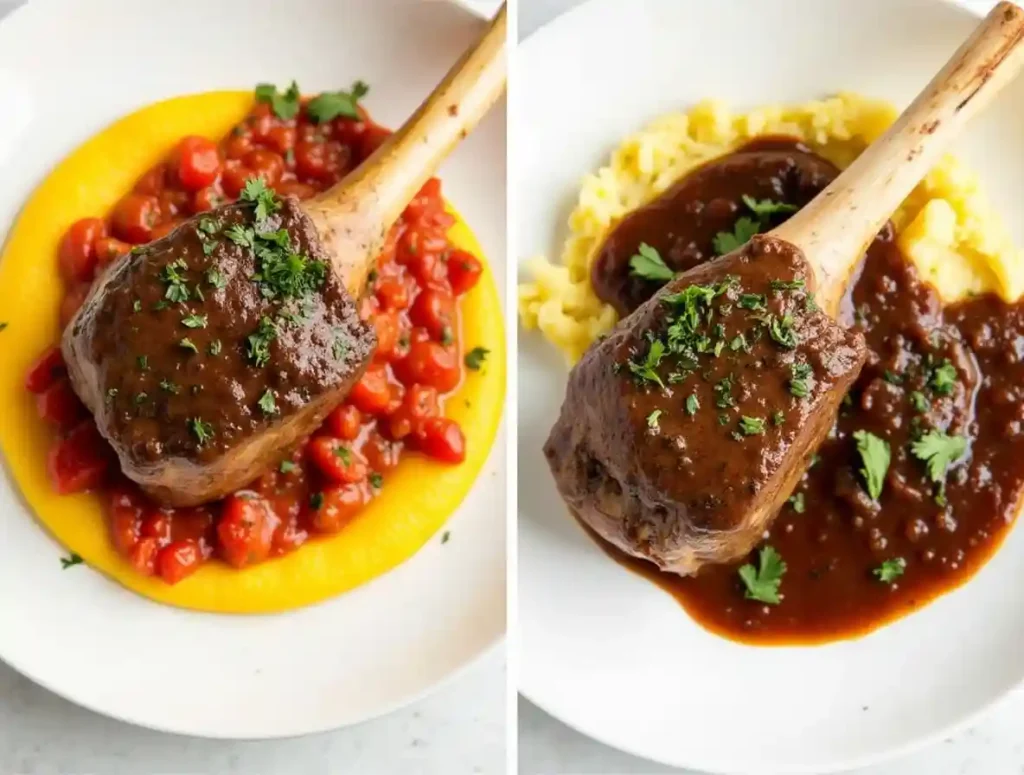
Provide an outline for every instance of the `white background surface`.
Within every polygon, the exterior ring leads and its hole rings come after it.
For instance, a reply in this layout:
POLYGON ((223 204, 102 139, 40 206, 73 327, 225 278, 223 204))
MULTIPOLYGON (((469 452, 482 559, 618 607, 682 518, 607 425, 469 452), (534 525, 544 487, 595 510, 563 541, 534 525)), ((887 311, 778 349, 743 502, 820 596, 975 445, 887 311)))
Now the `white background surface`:
MULTIPOLYGON (((236 743, 193 739, 152 732, 107 719, 79 708, 34 685, 0 662, 0 775, 15 775, 19 773, 125 775, 250 773, 254 775, 339 773, 451 775, 503 773, 505 757, 505 675, 502 649, 497 649, 477 666, 425 700, 382 719, 332 733, 281 741, 236 743)), ((1 18, 23 0, 0 0, 1 18)), ((67 648, 74 649, 74 633, 68 632, 67 648)))
MULTIPOLYGON (((857 775, 1008 775, 1024 772, 1024 691, 1018 691, 977 727, 910 757, 862 771, 857 775)), ((626 755, 584 737, 520 698, 519 703, 519 768, 522 775, 568 775, 572 773, 666 773, 678 771, 626 755)), ((524 37, 557 15, 578 4, 581 0, 519 0, 519 35, 524 37)), ((964 3, 985 8, 992 3, 981 1, 964 3)))

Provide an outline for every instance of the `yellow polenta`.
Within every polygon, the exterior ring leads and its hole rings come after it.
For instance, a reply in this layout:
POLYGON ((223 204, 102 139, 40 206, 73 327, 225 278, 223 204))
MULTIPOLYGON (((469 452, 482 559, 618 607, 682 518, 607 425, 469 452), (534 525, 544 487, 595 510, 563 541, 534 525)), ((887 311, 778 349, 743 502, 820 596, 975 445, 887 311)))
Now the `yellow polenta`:
MULTIPOLYGON (((570 233, 557 264, 537 256, 526 263, 531 280, 519 286, 519 311, 524 328, 537 328, 574 363, 596 337, 610 329, 618 319, 613 309, 596 298, 590 283, 590 264, 609 230, 618 219, 658 196, 688 171, 739 146, 758 135, 777 134, 799 137, 818 153, 843 169, 892 123, 898 113, 892 105, 851 94, 841 94, 830 99, 795 105, 769 105, 740 115, 718 102, 703 102, 688 112, 662 116, 622 142, 605 165, 584 179, 568 224, 570 233)), ((1007 229, 980 187, 976 175, 953 157, 946 155, 892 216, 902 250, 947 302, 990 290, 1011 301, 1024 293, 1024 254, 1014 246, 1007 229)))
MULTIPOLYGON (((488 455, 501 416, 505 381, 504 335, 500 302, 489 268, 461 304, 464 339, 467 349, 481 345, 490 350, 484 369, 468 372, 458 391, 446 404, 446 415, 458 421, 465 432, 467 455, 463 464, 451 466, 414 455, 402 460, 379 495, 338 535, 314 540, 284 557, 239 570, 219 562, 206 563, 195 573, 174 586, 139 574, 116 552, 110 540, 103 500, 91 492, 62 497, 53 491, 46 473, 46 455, 53 436, 37 416, 33 398, 24 388, 24 377, 32 361, 59 340, 58 309, 63 292, 57 261, 58 243, 69 225, 79 218, 107 213, 145 171, 164 158, 183 135, 196 134, 219 139, 243 118, 252 105, 252 92, 216 92, 177 98, 149 106, 114 123, 63 160, 31 196, 10 233, 0 259, 0 287, 8 289, 0 365, 0 445, 22 494, 40 521, 66 549, 83 557, 86 563, 139 594, 170 605, 206 611, 244 613, 281 611, 324 600, 380 575, 412 556, 441 526, 466 495, 488 455)), ((460 218, 448 235, 453 243, 481 257, 480 246, 460 218)))

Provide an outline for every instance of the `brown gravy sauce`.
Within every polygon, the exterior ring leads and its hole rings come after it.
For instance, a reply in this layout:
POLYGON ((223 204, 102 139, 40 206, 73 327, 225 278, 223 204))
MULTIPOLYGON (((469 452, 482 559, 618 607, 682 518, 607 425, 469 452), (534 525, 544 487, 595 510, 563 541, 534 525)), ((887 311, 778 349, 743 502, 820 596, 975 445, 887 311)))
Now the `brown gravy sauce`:
MULTIPOLYGON (((844 301, 840 322, 864 332, 869 358, 817 460, 772 525, 764 543, 775 548, 787 565, 778 606, 747 599, 737 569, 746 561, 757 565, 757 550, 744 562, 705 568, 689 579, 661 573, 653 565, 598 542, 613 558, 668 591, 705 628, 735 640, 758 643, 814 643, 861 635, 910 612, 968 580, 998 548, 1017 512, 1024 488, 1024 303, 1008 304, 990 294, 945 306, 898 250, 889 224, 869 248, 844 301), (915 439, 932 430, 968 437, 968 451, 947 471, 944 497, 910 447, 915 439), (891 462, 878 503, 866 495, 853 433, 866 430, 890 442, 891 462), (875 573, 883 561, 903 560, 906 570, 891 583, 883 583, 875 573), (957 373, 949 393, 936 389, 936 370, 949 364, 957 373)), ((670 267, 681 271, 714 257, 713 238, 720 231, 731 231, 737 218, 750 213, 741 196, 804 205, 839 172, 793 139, 772 137, 755 141, 686 175, 659 198, 625 217, 609 235, 595 263, 592 278, 597 294, 626 314, 655 292, 659 284, 629 276, 629 261, 642 241, 654 246, 670 267)), ((773 216, 767 229, 786 216, 773 216)))

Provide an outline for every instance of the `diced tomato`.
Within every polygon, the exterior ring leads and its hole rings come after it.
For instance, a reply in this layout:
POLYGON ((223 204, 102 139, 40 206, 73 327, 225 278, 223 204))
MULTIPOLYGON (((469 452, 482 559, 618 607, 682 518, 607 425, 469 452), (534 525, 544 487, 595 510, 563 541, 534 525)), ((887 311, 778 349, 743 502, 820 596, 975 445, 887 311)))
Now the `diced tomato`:
POLYGON ((388 417, 388 430, 392 439, 401 439, 419 430, 424 420, 440 414, 438 391, 434 387, 427 385, 418 385, 414 384, 409 387, 405 393, 401 406, 388 417))
POLYGON ((112 492, 110 500, 110 523, 112 542, 119 553, 126 558, 130 558, 133 549, 140 537, 140 531, 143 508, 137 496, 129 490, 118 488, 112 492))
POLYGON ((243 131, 233 135, 227 140, 224 146, 225 158, 233 160, 240 160, 250 152, 255 147, 252 138, 250 134, 243 131))
POLYGON ((295 169, 300 178, 331 182, 336 178, 347 168, 350 156, 348 151, 340 143, 324 140, 299 140, 295 146, 295 169))
POLYGON ((376 414, 384 412, 387 408, 390 398, 390 391, 386 367, 376 363, 371 363, 359 381, 355 384, 350 392, 348 400, 361 411, 368 414, 376 414))
POLYGON ((28 391, 34 393, 42 393, 58 379, 66 375, 66 369, 60 348, 55 345, 42 354, 31 366, 25 378, 25 386, 28 391))
POLYGON ((143 175, 136 184, 133 190, 137 193, 146 195, 157 196, 166 186, 167 170, 165 164, 159 164, 143 175))
POLYGON ((332 134, 335 139, 350 147, 358 148, 363 134, 367 127, 367 114, 363 108, 357 106, 357 111, 360 115, 361 119, 356 119, 340 116, 333 121, 332 134))
POLYGON ((401 442, 391 442, 375 431, 369 433, 362 448, 362 452, 372 470, 384 474, 394 469, 399 464, 402 448, 401 442))
POLYGON ((324 475, 331 480, 342 484, 359 482, 365 479, 368 474, 366 463, 362 456, 342 441, 328 436, 317 436, 311 440, 308 451, 310 459, 324 475))
POLYGON ((318 189, 311 185, 293 180, 279 182, 275 187, 275 191, 282 196, 293 196, 301 200, 307 199, 316 194, 318 189))
POLYGON ((441 393, 449 392, 457 387, 461 378, 460 362, 456 350, 431 340, 419 340, 414 338, 406 356, 394 364, 395 372, 398 377, 405 385, 422 384, 433 386, 441 393))
POLYGON ((115 238, 103 238, 96 242, 95 249, 98 265, 101 269, 127 253, 131 250, 132 246, 115 238))
POLYGON ((407 206, 404 215, 410 220, 417 220, 426 215, 436 211, 443 210, 444 204, 441 194, 441 180, 433 176, 422 186, 420 190, 407 206))
POLYGON ((133 244, 141 244, 151 241, 154 228, 159 225, 161 216, 160 200, 156 196, 131 193, 122 199, 115 208, 111 217, 112 230, 121 239, 133 244))
POLYGON ((59 257, 61 269, 65 279, 71 282, 89 281, 93 278, 96 267, 96 255, 95 248, 96 242, 106 236, 106 228, 104 222, 97 218, 84 218, 73 223, 66 233, 61 243, 59 257))
POLYGON ((68 379, 61 378, 37 396, 37 410, 41 419, 60 428, 68 428, 87 416, 87 410, 74 392, 68 379))
POLYGON ((271 557, 284 555, 302 546, 308 539, 310 533, 297 525, 295 521, 290 519, 280 525, 274 536, 271 551, 271 557))
POLYGON ((274 186, 282 177, 285 165, 281 155, 270 150, 261 148, 257 148, 247 154, 242 160, 245 167, 252 171, 253 176, 261 177, 268 186, 274 186))
POLYGON ((453 293, 461 295, 472 289, 480 279, 483 270, 481 262, 473 255, 466 251, 456 249, 450 252, 447 263, 448 277, 453 293))
POLYGON ((130 551, 129 560, 135 571, 145 576, 153 576, 156 571, 156 561, 160 548, 157 538, 145 537, 137 541, 130 551))
POLYGON ((86 420, 76 427, 63 439, 57 442, 50 451, 48 462, 48 469, 53 487, 59 494, 67 494, 91 489, 102 483, 110 466, 110 457, 109 450, 92 420, 86 420))
POLYGON ((311 505, 309 519, 312 526, 318 533, 336 533, 351 521, 366 502, 366 498, 363 488, 356 484, 347 484, 324 488, 311 505))
POLYGON ((61 302, 59 315, 60 323, 62 328, 67 326, 81 307, 88 295, 91 289, 91 283, 87 282, 83 282, 76 285, 69 289, 65 294, 61 302))
POLYGON ((448 418, 438 417, 426 420, 416 438, 416 447, 429 456, 444 462, 455 463, 461 463, 465 458, 465 439, 459 424, 448 418))
POLYGON ((255 176, 254 172, 239 164, 226 165, 222 175, 222 186, 225 194, 232 199, 237 199, 244 187, 248 179, 255 176))
POLYGON ((375 289, 376 296, 382 308, 388 310, 399 311, 406 309, 409 305, 409 299, 410 295, 406 283, 399 277, 388 277, 378 280, 375 289))
POLYGON ((373 319, 377 337, 377 346, 376 355, 379 359, 386 360, 393 356, 401 333, 402 324, 398 312, 379 312, 373 319))
POLYGON ((450 292, 436 288, 429 287, 422 290, 416 298, 409 312, 410 318, 414 324, 425 328, 430 334, 432 338, 445 344, 450 344, 454 342, 457 331, 457 314, 455 298, 450 292))
POLYGON ((193 197, 192 204, 192 211, 197 214, 214 209, 224 203, 225 199, 222 193, 214 186, 207 186, 196 191, 193 197))
POLYGON ((369 125, 362 134, 360 138, 360 158, 365 159, 374 153, 391 135, 392 131, 384 127, 373 125, 369 125))
POLYGON ((169 584, 175 584, 195 572, 200 566, 204 559, 198 543, 192 540, 182 540, 173 542, 159 551, 156 561, 156 570, 160 577, 169 584))
POLYGON ((192 196, 190 192, 183 191, 175 189, 166 189, 157 196, 160 203, 160 219, 161 223, 187 215, 191 207, 192 196))
POLYGON ((279 522, 278 518, 265 501, 254 493, 241 492, 229 496, 225 499, 217 527, 218 544, 220 555, 226 562, 238 568, 261 562, 269 556, 274 534, 279 522))
POLYGON ((213 183, 219 175, 221 164, 220 155, 216 144, 206 138, 198 136, 187 136, 180 141, 172 155, 172 162, 178 180, 188 191, 196 191, 213 183))
POLYGON ((350 404, 343 404, 331 412, 325 420, 324 426, 330 434, 343 440, 352 441, 358 437, 362 419, 361 414, 357 408, 350 404))
POLYGON ((296 142, 296 128, 288 126, 275 126, 269 132, 266 141, 268 146, 275 151, 283 156, 290 150, 293 150, 296 142))
POLYGON ((155 539, 160 547, 166 546, 172 539, 172 527, 171 516, 165 511, 159 510, 150 514, 144 518, 141 524, 140 531, 141 536, 148 538, 155 539))

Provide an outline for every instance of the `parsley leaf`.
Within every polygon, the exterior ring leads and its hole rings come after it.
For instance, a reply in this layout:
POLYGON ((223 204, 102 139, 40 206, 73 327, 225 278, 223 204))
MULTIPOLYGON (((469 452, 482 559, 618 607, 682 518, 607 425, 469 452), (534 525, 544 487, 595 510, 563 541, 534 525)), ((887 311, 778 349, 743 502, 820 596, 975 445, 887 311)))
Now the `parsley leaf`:
POLYGON ((654 409, 647 417, 647 424, 650 429, 655 430, 659 430, 659 421, 660 417, 664 412, 660 409, 654 409))
POLYGON ((777 214, 787 214, 796 212, 799 208, 795 205, 781 202, 776 202, 770 199, 765 199, 759 201, 747 195, 741 197, 745 205, 755 214, 762 218, 777 214))
POLYGON ((910 401, 916 412, 927 412, 930 408, 930 402, 922 392, 918 391, 912 391, 909 396, 910 401))
POLYGON ((288 88, 284 93, 278 92, 276 85, 263 83, 257 85, 255 89, 255 96, 258 102, 269 103, 275 115, 282 119, 288 120, 293 118, 298 114, 300 105, 300 92, 297 83, 293 80, 288 88))
POLYGON ((790 281, 786 281, 774 279, 770 281, 770 288, 775 291, 796 290, 801 290, 805 289, 805 285, 804 281, 799 279, 790 281))
POLYGON ((666 388, 656 369, 660 363, 665 353, 665 343, 660 340, 653 340, 650 345, 644 360, 640 363, 629 361, 629 370, 642 381, 649 381, 657 383, 662 388, 666 388))
POLYGON ((735 222, 732 232, 718 232, 713 239, 713 247, 718 255, 724 255, 739 248, 748 242, 752 237, 760 232, 761 224, 744 215, 735 222))
POLYGON ((700 407, 700 403, 695 392, 687 397, 685 404, 685 408, 688 414, 692 416, 696 414, 700 407))
POLYGON ((83 558, 76 553, 72 552, 66 557, 61 557, 60 559, 62 570, 65 570, 76 565, 81 564, 84 562, 83 558))
POLYGON ((279 465, 279 471, 284 474, 290 473, 296 469, 296 465, 293 461, 289 460, 283 460, 279 465))
POLYGON ((199 418, 194 418, 189 421, 189 426, 199 445, 202 446, 213 437, 213 426, 209 423, 204 421, 199 418))
POLYGON ((465 365, 472 370, 479 370, 490 351, 482 347, 475 347, 466 354, 464 358, 465 365))
POLYGON ((722 409, 729 408, 735 406, 735 401, 731 394, 733 383, 733 377, 730 375, 717 382, 713 388, 716 407, 722 409))
POLYGON ((382 488, 384 480, 382 475, 378 472, 372 472, 368 477, 369 484, 374 490, 378 490, 382 488))
POLYGON ((277 413, 277 408, 274 394, 272 390, 268 387, 261 397, 258 402, 258 406, 264 413, 269 415, 277 413))
POLYGON ((676 273, 663 262, 658 251, 646 243, 641 243, 636 254, 630 260, 630 274, 650 281, 666 281, 671 279, 676 273))
POLYGON ((761 435, 765 432, 766 426, 765 420, 762 418, 742 416, 740 420, 740 431, 745 436, 761 435))
POLYGON ((791 316, 787 314, 781 317, 772 314, 768 319, 769 333, 772 339, 786 349, 793 349, 797 347, 798 339, 796 332, 793 327, 794 322, 791 316))
POLYGON ((741 308, 753 311, 762 311, 767 309, 767 298, 762 294, 745 293, 740 295, 737 303, 741 308))
POLYGON ((208 347, 208 353, 213 356, 219 355, 222 349, 222 344, 220 338, 211 342, 208 347))
POLYGON ((211 267, 206 272, 206 280, 210 285, 216 289, 223 289, 227 286, 227 281, 222 272, 215 268, 211 267))
POLYGON ((179 340, 179 346, 194 353, 198 353, 199 352, 198 348, 190 338, 186 337, 179 340))
POLYGON ((179 303, 187 301, 189 297, 189 291, 184 277, 181 273, 189 268, 185 260, 180 258, 162 267, 160 278, 167 286, 165 297, 168 301, 179 303))
POLYGON ((306 107, 307 113, 314 122, 322 123, 339 116, 357 120, 361 118, 357 108, 358 100, 368 93, 369 88, 363 81, 359 80, 354 83, 350 91, 325 92, 310 100, 306 107))
POLYGON ((748 563, 739 568, 738 573, 745 587, 745 598, 755 600, 768 604, 777 605, 781 602, 779 595, 779 589, 782 577, 786 573, 787 566, 778 553, 770 546, 764 546, 759 553, 759 567, 755 568, 752 564, 748 563))
POLYGON ((263 221, 281 208, 282 204, 273 190, 267 187, 262 178, 258 177, 252 177, 247 179, 238 200, 255 205, 255 218, 257 222, 263 221))
POLYGON ((322 492, 316 492, 311 495, 309 501, 310 507, 314 510, 318 510, 322 507, 324 500, 324 496, 322 492))
POLYGON ((250 360, 257 367, 265 366, 269 362, 270 354, 270 345, 277 335, 277 328, 271 319, 267 317, 262 317, 258 327, 255 332, 247 337, 247 353, 250 360))
POLYGON ((947 468, 965 454, 967 447, 967 438, 960 436, 951 436, 939 431, 931 431, 912 443, 911 448, 912 453, 919 459, 926 462, 928 475, 931 481, 935 483, 944 483, 947 468))
POLYGON ((802 398, 808 396, 810 392, 809 380, 813 375, 813 369, 807 362, 800 362, 791 364, 791 379, 789 385, 790 394, 798 398, 802 398))
POLYGON ((863 465, 860 472, 865 481, 867 492, 872 499, 877 501, 882 491, 886 474, 890 463, 890 448, 888 442, 867 431, 861 430, 853 434, 863 465))
POLYGON ((182 319, 182 324, 186 327, 191 329, 204 328, 207 326, 207 316, 195 314, 193 313, 182 319))
POLYGON ((801 492, 795 494, 788 499, 788 502, 796 513, 803 514, 806 508, 805 498, 805 494, 801 492))
POLYGON ((886 560, 877 568, 872 571, 875 576, 883 583, 890 584, 903 574, 906 566, 905 560, 901 557, 893 559, 886 560))
POLYGON ((929 383, 930 387, 939 395, 947 396, 952 394, 953 390, 958 378, 958 374, 955 367, 946 359, 932 372, 929 383))

